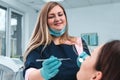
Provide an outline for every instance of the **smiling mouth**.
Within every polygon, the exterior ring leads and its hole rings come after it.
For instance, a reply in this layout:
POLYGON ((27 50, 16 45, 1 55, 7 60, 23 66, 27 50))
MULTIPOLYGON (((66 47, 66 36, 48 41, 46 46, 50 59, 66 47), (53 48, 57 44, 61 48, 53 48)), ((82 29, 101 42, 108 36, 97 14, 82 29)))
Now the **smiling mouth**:
POLYGON ((59 25, 63 24, 63 22, 57 22, 53 25, 59 25))
POLYGON ((63 23, 56 23, 53 25, 58 26, 62 24, 63 23))

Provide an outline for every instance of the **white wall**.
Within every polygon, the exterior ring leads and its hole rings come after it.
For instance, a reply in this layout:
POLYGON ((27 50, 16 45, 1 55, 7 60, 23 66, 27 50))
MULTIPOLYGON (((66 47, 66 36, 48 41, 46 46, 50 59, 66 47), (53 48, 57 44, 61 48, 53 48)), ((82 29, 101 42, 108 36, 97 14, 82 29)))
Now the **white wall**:
MULTIPOLYGON (((69 33, 72 35, 76 36, 80 36, 82 32, 83 33, 90 33, 97 32, 99 37, 99 44, 101 44, 110 40, 115 39, 120 39, 120 3, 116 4, 110 4, 94 6, 79 8, 70 9, 66 9, 67 13, 68 20, 69 24, 69 33)), ((37 18, 37 14, 36 11, 28 6, 26 6, 20 3, 19 4, 17 0, 1 0, 9 4, 16 9, 17 9, 24 12, 25 14, 25 26, 23 30, 23 51, 25 47, 32 32, 37 18)))
POLYGON ((68 9, 67 11, 67 15, 69 23, 69 33, 72 35, 76 36, 80 36, 81 33, 88 33, 97 32, 99 37, 99 44, 101 44, 105 42, 109 41, 113 39, 120 39, 120 3, 116 4, 110 4, 102 5, 87 7, 82 8, 68 9))

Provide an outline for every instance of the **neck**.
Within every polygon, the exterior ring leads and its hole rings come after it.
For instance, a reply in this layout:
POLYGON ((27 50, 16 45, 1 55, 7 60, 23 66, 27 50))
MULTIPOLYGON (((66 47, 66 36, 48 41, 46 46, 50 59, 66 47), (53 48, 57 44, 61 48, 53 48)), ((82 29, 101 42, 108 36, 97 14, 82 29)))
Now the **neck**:
POLYGON ((57 37, 53 39, 53 42, 57 45, 61 44, 60 43, 59 39, 60 41, 60 37, 57 37))

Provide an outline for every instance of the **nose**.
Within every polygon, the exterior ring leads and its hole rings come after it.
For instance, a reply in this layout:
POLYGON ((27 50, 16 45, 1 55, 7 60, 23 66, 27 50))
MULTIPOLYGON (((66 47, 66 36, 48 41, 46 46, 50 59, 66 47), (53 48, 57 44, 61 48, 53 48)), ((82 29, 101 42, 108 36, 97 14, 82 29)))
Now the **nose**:
POLYGON ((56 15, 55 20, 57 23, 60 19, 60 17, 56 15))

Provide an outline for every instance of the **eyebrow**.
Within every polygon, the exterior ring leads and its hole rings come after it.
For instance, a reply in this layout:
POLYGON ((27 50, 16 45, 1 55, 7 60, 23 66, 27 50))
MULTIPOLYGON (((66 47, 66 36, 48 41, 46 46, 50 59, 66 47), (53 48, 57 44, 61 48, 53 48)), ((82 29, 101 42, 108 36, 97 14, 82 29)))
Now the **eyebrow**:
POLYGON ((50 13, 52 14, 48 14, 48 17, 50 15, 54 15, 54 13, 50 13))
MULTIPOLYGON (((56 12, 59 13, 65 13, 62 11, 58 11, 60 12, 56 12)), ((55 13, 50 13, 47 15, 51 15, 55 13)))

